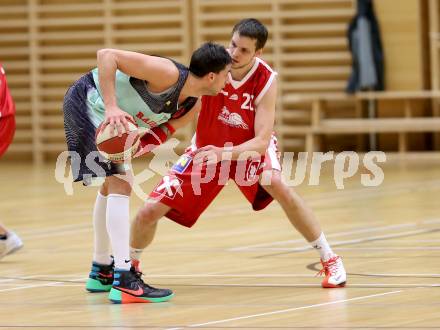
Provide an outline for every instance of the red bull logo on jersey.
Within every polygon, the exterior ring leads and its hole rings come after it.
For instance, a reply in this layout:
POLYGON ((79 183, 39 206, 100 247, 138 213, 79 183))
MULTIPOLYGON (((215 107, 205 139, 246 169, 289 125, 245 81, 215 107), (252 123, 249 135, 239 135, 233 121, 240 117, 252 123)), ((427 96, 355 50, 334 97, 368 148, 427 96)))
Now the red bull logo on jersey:
POLYGON ((225 124, 229 126, 234 127, 240 128, 248 130, 249 126, 245 123, 240 114, 233 112, 232 113, 224 106, 221 113, 219 114, 218 119, 225 124))

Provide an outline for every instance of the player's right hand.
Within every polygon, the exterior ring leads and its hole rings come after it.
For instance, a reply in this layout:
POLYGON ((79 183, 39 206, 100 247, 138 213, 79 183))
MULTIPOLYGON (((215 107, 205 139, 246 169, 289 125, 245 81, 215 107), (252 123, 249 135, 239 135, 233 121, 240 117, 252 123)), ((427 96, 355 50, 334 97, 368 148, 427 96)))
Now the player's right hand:
POLYGON ((200 148, 195 151, 195 155, 193 159, 193 164, 196 166, 207 165, 211 165, 216 164, 222 160, 222 156, 223 148, 220 148, 212 145, 208 145, 200 148))
POLYGON ((103 130, 108 125, 110 125, 111 135, 114 135, 115 129, 117 130, 117 134, 120 138, 123 133, 129 131, 127 119, 128 119, 134 122, 133 118, 127 113, 122 110, 119 107, 115 106, 113 107, 107 107, 105 111, 105 118, 103 124, 103 130))

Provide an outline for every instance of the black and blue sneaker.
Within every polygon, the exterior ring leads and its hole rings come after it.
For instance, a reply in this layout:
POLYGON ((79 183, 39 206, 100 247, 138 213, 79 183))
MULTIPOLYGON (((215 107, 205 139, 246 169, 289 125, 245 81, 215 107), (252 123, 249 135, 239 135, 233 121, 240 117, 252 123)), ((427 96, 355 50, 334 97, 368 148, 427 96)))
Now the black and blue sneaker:
POLYGON ((122 304, 131 303, 155 303, 168 301, 170 299, 174 296, 173 292, 168 289, 160 289, 152 287, 142 281, 141 275, 143 274, 137 271, 132 266, 130 270, 121 270, 115 269, 114 276, 114 282, 109 294, 109 299, 114 303, 122 304))
POLYGON ((86 290, 90 292, 108 292, 111 290, 114 279, 114 263, 108 265, 104 265, 93 262, 92 265, 91 272, 89 273, 89 277, 86 283, 86 290))

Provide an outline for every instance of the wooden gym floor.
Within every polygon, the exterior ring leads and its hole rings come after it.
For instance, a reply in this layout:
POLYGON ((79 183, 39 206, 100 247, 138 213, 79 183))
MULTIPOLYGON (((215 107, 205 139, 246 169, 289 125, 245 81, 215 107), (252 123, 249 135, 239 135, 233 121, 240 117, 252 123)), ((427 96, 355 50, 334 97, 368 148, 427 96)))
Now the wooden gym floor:
MULTIPOLYGON (((25 246, 20 252, 0 260, 0 328, 17 329, 176 329, 186 328, 219 329, 440 329, 440 161, 390 162, 381 165, 385 174, 385 182, 378 187, 365 187, 360 184, 360 173, 345 182, 345 190, 336 190, 331 167, 325 167, 318 186, 302 185, 296 188, 314 210, 336 252, 342 255, 349 275, 347 287, 342 289, 322 289, 316 274, 319 268, 317 255, 291 227, 279 206, 275 202, 262 212, 254 213, 233 184, 228 185, 192 230, 188 230, 164 219, 160 224, 158 234, 150 249, 143 255, 142 264, 148 284, 174 289, 176 295, 170 302, 157 304, 112 305, 105 294, 91 294, 84 291, 84 284, 90 267, 92 247, 91 209, 97 188, 73 187, 73 195, 66 195, 63 185, 55 181, 53 162, 39 169, 26 164, 0 163, 0 220, 24 239, 25 246)), ((132 216, 143 201, 133 196, 132 216)), ((156 181, 157 177, 142 185, 147 193, 156 181)))

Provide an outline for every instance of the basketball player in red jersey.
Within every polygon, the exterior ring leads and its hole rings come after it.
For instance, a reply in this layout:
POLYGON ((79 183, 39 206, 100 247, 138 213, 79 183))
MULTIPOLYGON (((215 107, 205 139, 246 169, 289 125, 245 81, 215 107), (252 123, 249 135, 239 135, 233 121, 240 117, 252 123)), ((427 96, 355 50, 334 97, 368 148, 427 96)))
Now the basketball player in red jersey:
MULTIPOLYGON (((5 72, 0 62, 0 157, 4 154, 12 142, 15 132, 15 105, 8 87, 5 72)), ((23 244, 21 240, 14 232, 9 230, 0 224, 0 259, 5 256, 14 252, 21 248, 23 244)))
POLYGON ((139 211, 131 229, 131 256, 133 264, 137 266, 142 251, 153 239, 158 220, 164 216, 184 226, 191 227, 221 190, 229 179, 233 179, 255 210, 262 210, 274 199, 279 202, 293 226, 297 229, 320 255, 325 279, 321 282, 324 288, 344 287, 346 280, 346 274, 341 258, 333 252, 311 210, 297 194, 290 189, 282 179, 280 162, 277 156, 276 139, 273 133, 277 87, 276 73, 260 58, 268 33, 264 25, 255 19, 243 19, 233 29, 229 49, 233 61, 228 84, 217 96, 202 96, 202 108, 199 115, 195 142, 156 187, 150 195, 150 199, 139 211), (241 157, 246 153, 254 157, 241 157))

